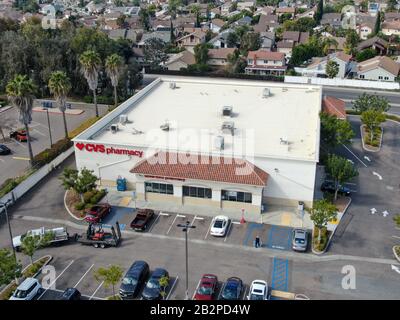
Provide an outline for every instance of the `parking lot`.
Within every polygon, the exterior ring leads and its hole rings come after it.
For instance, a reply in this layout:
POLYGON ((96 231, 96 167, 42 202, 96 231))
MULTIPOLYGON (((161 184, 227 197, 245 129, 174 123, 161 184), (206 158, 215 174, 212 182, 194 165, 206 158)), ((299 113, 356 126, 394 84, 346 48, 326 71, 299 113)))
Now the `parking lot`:
MULTIPOLYGON (((8 178, 11 178, 22 174, 28 166, 28 147, 26 142, 20 142, 15 139, 10 139, 5 142, 1 141, 0 143, 4 144, 10 148, 12 152, 10 155, 0 156, 0 184, 8 178)), ((32 121, 29 126, 33 152, 34 155, 50 147, 49 127, 46 112, 33 112, 32 114, 32 121)), ((5 128, 4 133, 7 138, 9 131, 19 129, 23 127, 18 120, 18 112, 14 107, 4 111, 0 111, 0 115, 3 128, 5 128)), ((70 131, 74 129, 87 119, 95 116, 95 112, 93 107, 88 105, 73 105, 73 108, 78 108, 84 111, 81 115, 66 115, 68 130, 70 131)), ((53 143, 64 137, 64 127, 61 113, 57 114, 49 113, 50 124, 52 139, 53 143)), ((99 107, 99 110, 103 115, 107 109, 104 107, 99 107)), ((36 102, 35 107, 39 106, 36 102)))

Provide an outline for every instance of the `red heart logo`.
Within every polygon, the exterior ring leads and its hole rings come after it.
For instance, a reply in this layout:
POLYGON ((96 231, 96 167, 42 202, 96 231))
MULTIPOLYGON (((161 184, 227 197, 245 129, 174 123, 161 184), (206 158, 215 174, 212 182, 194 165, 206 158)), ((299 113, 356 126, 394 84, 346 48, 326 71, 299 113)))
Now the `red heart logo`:
POLYGON ((75 146, 80 150, 82 150, 84 147, 85 146, 84 143, 76 143, 75 146))

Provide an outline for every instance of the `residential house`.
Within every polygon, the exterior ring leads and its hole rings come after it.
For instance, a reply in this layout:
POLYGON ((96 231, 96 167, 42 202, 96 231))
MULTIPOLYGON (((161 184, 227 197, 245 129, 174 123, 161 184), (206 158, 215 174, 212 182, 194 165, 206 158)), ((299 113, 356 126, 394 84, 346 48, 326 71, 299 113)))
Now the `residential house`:
POLYGON ((145 33, 144 33, 140 41, 137 45, 137 47, 142 48, 144 45, 146 40, 153 38, 156 38, 161 40, 166 43, 169 43, 171 40, 171 32, 167 31, 153 31, 155 32, 145 33))
POLYGON ((341 14, 339 13, 324 13, 322 17, 320 23, 320 25, 324 26, 328 25, 334 28, 339 28, 342 26, 341 19, 341 14))
POLYGON ((379 81, 395 81, 395 80, 399 73, 400 68, 400 64, 397 63, 390 58, 386 56, 377 56, 371 59, 358 63, 356 70, 357 75, 356 75, 358 79, 372 80, 379 81))
POLYGON ((257 32, 263 32, 267 31, 274 32, 274 30, 280 26, 277 15, 265 15, 261 14, 260 17, 259 22, 255 25, 253 27, 254 31, 257 32))
MULTIPOLYGON (((234 30, 230 29, 226 29, 208 42, 209 44, 213 45, 214 48, 226 48, 227 46, 227 40, 229 33, 234 32, 234 30)), ((240 40, 238 40, 236 44, 237 48, 240 44, 240 40)))
POLYGON ((357 45, 357 51, 361 51, 367 49, 372 49, 376 51, 378 55, 386 55, 388 49, 389 43, 385 40, 376 36, 361 42, 357 45))
POLYGON ((194 53, 194 47, 199 44, 205 43, 205 41, 206 33, 198 30, 192 33, 185 35, 177 40, 177 43, 179 47, 185 47, 185 49, 190 51, 190 52, 194 53))
POLYGON ((132 49, 133 55, 133 59, 138 65, 143 66, 145 65, 145 56, 142 48, 133 47, 132 49))
POLYGON ((138 30, 128 29, 116 29, 114 30, 110 30, 108 33, 108 37, 114 40, 123 39, 128 39, 132 41, 134 44, 137 40, 139 35, 140 34, 142 33, 138 30))
POLYGON ((207 64, 213 67, 222 67, 227 65, 228 63, 228 55, 233 53, 235 50, 235 48, 221 48, 219 49, 209 49, 208 52, 208 57, 207 64))
POLYGON ((384 17, 384 22, 386 22, 400 20, 400 12, 385 12, 384 17))
POLYGON ((283 41, 278 41, 276 45, 277 45, 277 52, 283 53, 287 58, 290 58, 292 53, 292 51, 295 45, 292 41, 282 40, 283 41))
POLYGON ((291 14, 293 18, 295 13, 295 8, 293 7, 280 7, 282 8, 278 8, 275 10, 275 14, 279 17, 284 14, 291 14))
POLYGON ((234 22, 234 25, 241 26, 246 26, 244 25, 250 26, 252 21, 252 18, 248 16, 245 16, 240 19, 234 22))
POLYGON ((383 22, 381 26, 382 32, 384 34, 388 36, 393 35, 400 35, 400 20, 392 20, 394 21, 383 22))
POLYGON ((261 45, 260 48, 263 49, 267 50, 271 50, 272 48, 275 44, 275 33, 271 32, 260 32, 261 45))
POLYGON ((309 38, 309 33, 307 32, 291 31, 285 31, 282 36, 282 40, 277 43, 277 51, 285 54, 287 58, 291 56, 292 51, 295 46, 299 44, 305 43, 307 42, 309 38))
POLYGON ((368 14, 360 13, 358 13, 356 17, 356 31, 361 39, 364 40, 368 39, 368 36, 374 32, 376 20, 376 16, 374 17, 368 14))
POLYGON ((237 5, 237 9, 241 11, 243 10, 247 10, 251 12, 252 7, 256 7, 256 2, 254 1, 247 1, 239 2, 238 0, 237 5))
POLYGON ((278 75, 284 75, 286 69, 285 54, 278 52, 274 52, 263 50, 258 50, 256 51, 249 51, 247 57, 247 66, 245 69, 246 74, 269 75, 267 74, 278 75))
POLYGON ((330 38, 334 39, 337 43, 337 46, 332 44, 329 49, 329 52, 327 53, 332 53, 338 51, 343 51, 345 46, 346 38, 344 37, 336 37, 329 35, 330 36, 326 36, 326 38, 330 38))
POLYGON ((302 13, 296 14, 296 19, 305 18, 314 18, 315 14, 317 10, 317 6, 313 6, 315 7, 309 9, 302 13))
POLYGON ((322 100, 322 111, 330 115, 332 115, 336 117, 341 120, 346 120, 347 115, 345 107, 346 105, 345 101, 342 100, 331 96, 324 96, 322 100))
POLYGON ((182 69, 183 68, 187 68, 188 66, 196 63, 194 54, 186 50, 179 53, 170 55, 168 60, 165 62, 164 66, 169 70, 178 71, 182 69))
POLYGON ((224 2, 221 6, 220 9, 221 7, 220 11, 222 16, 226 16, 229 15, 231 6, 232 6, 233 2, 228 0, 229 1, 224 2))
POLYGON ((319 57, 313 58, 311 63, 307 67, 303 68, 295 68, 295 71, 302 74, 304 76, 310 76, 314 77, 319 76, 326 76, 326 68, 327 62, 331 60, 336 62, 338 64, 339 68, 336 78, 345 78, 348 73, 350 72, 351 68, 351 64, 350 64, 352 56, 344 53, 345 52, 337 51, 339 52, 332 53, 325 57, 319 57))
POLYGON ((210 30, 214 33, 219 33, 221 29, 225 23, 226 22, 220 19, 212 19, 210 25, 210 30))

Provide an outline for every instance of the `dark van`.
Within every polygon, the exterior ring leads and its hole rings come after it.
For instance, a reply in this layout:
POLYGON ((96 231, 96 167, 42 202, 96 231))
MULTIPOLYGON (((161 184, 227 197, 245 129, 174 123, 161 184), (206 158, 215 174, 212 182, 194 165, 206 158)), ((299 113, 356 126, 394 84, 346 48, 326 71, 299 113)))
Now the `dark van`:
POLYGON ((81 293, 75 288, 67 288, 63 293, 60 299, 61 300, 80 300, 81 296, 81 293))
POLYGON ((119 292, 122 299, 131 299, 135 298, 138 294, 141 288, 147 279, 149 272, 149 265, 144 261, 135 261, 129 269, 123 279, 121 283, 119 292))

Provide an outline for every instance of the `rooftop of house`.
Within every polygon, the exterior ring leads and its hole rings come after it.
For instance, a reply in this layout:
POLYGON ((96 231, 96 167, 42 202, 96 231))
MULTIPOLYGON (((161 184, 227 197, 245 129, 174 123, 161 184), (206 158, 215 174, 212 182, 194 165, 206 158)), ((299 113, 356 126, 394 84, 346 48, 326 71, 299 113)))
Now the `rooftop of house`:
POLYGON ((386 21, 382 23, 381 28, 384 29, 389 29, 400 30, 400 21, 398 20, 393 20, 391 21, 386 21))
POLYGON ((363 50, 370 47, 374 45, 377 45, 381 47, 386 48, 388 47, 388 43, 387 41, 383 39, 378 37, 379 36, 375 36, 371 38, 361 42, 358 44, 357 49, 359 51, 363 50))
POLYGON ((227 58, 229 54, 233 54, 235 50, 235 48, 220 48, 218 49, 209 49, 208 52, 208 57, 211 59, 227 59, 227 58))
POLYGON ((390 58, 385 56, 377 56, 375 57, 362 62, 358 63, 357 68, 357 72, 360 73, 366 72, 374 69, 379 67, 396 76, 399 74, 400 66, 400 64, 397 63, 390 58))
POLYGON ((275 52, 263 50, 259 50, 255 51, 249 51, 247 57, 249 59, 254 59, 254 60, 258 59, 269 60, 273 60, 277 61, 284 60, 285 56, 285 54, 280 52, 275 52))
POLYGON ((318 161, 319 143, 319 113, 321 109, 321 98, 322 90, 320 86, 300 85, 281 83, 267 83, 263 81, 181 77, 161 77, 156 80, 101 119, 74 139, 76 141, 94 141, 98 143, 113 144, 120 146, 129 146, 157 148, 170 151, 197 152, 214 155, 255 156, 310 161, 318 161), (126 115, 129 121, 124 125, 120 124, 117 133, 113 133, 110 129, 111 124, 119 123, 121 115, 126 115), (215 149, 216 137, 224 137, 224 150, 215 149), (222 111, 224 106, 232 106, 231 116, 223 116, 222 111), (163 125, 169 125, 169 130, 162 130, 163 125), (229 131, 221 130, 224 123, 229 131), (233 127, 233 136, 228 127, 233 127))

